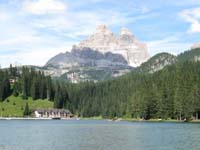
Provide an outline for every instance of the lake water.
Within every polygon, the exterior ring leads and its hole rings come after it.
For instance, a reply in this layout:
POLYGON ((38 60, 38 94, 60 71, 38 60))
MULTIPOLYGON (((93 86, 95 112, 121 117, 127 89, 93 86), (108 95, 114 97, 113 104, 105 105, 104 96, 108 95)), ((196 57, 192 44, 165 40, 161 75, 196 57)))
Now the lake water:
POLYGON ((127 122, 123 121, 119 122, 112 122, 101 120, 81 120, 77 121, 61 120, 0 120, 0 150, 200 150, 200 124, 192 123, 166 123, 132 122, 127 122))

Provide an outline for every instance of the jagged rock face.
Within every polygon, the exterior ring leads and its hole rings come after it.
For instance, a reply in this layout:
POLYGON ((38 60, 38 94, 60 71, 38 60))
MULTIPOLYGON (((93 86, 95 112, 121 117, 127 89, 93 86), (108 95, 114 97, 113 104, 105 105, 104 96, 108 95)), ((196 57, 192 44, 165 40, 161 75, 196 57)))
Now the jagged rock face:
POLYGON ((149 55, 147 49, 147 45, 139 41, 128 29, 124 28, 122 28, 119 34, 117 41, 118 46, 117 47, 117 51, 123 55, 128 62, 130 66, 138 66, 142 63, 146 61, 149 57, 149 55))
POLYGON ((100 50, 102 52, 107 52, 111 48, 116 46, 115 43, 116 45, 116 40, 114 35, 109 29, 108 30, 106 26, 102 25, 103 26, 99 26, 96 31, 95 34, 94 34, 89 37, 90 38, 81 42, 80 43, 78 47, 83 48, 87 47, 95 50, 100 50))
POLYGON ((63 79, 66 79, 74 83, 91 80, 89 81, 96 81, 105 80, 114 77, 120 76, 132 70, 133 68, 128 65, 128 63, 122 55, 118 54, 114 54, 110 52, 101 53, 101 52, 93 50, 89 48, 84 48, 80 49, 74 46, 71 52, 61 53, 50 59, 44 67, 44 70, 45 74, 50 75, 55 77, 59 77, 63 79))
POLYGON ((118 54, 114 54, 110 52, 102 53, 98 51, 95 51, 89 48, 85 48, 81 49, 81 50, 77 48, 73 48, 71 52, 62 53, 57 55, 51 59, 47 62, 46 66, 51 66, 59 68, 63 68, 80 67, 100 67, 119 66, 123 66, 127 67, 128 66, 127 62, 122 56, 118 54))
POLYGON ((195 43, 191 48, 191 49, 195 49, 200 48, 200 43, 195 43))
POLYGON ((153 73, 162 69, 166 66, 174 64, 177 60, 176 56, 173 55, 168 53, 161 53, 157 54, 149 59, 148 61, 142 64, 141 65, 140 67, 136 68, 137 71, 144 72, 153 73))
POLYGON ((116 36, 104 25, 102 25, 97 28, 95 33, 91 35, 88 39, 81 42, 80 43, 77 47, 81 49, 85 47, 88 47, 92 49, 97 50, 104 53, 107 52, 117 53, 122 55, 127 61, 129 65, 134 67, 139 65, 144 62, 149 58, 148 50, 147 49, 147 45, 139 41, 128 29, 124 28, 122 28, 120 32, 118 37, 114 37, 116 36))

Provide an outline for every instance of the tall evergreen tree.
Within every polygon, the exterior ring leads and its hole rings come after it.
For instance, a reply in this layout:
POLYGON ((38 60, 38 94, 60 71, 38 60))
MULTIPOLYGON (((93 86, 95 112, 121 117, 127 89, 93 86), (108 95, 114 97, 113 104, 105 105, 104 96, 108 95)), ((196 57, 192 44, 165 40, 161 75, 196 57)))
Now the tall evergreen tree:
POLYGON ((26 103, 23 115, 25 116, 29 116, 31 111, 29 110, 29 106, 27 101, 26 103))

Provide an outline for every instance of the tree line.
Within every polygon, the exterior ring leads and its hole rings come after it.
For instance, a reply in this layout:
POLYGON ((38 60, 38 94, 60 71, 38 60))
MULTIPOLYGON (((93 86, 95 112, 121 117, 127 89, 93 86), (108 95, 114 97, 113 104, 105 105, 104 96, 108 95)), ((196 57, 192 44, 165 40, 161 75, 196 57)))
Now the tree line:
POLYGON ((81 116, 85 117, 98 116, 102 116, 108 118, 121 117, 136 118, 151 119, 155 118, 168 119, 178 119, 180 120, 187 119, 187 120, 193 117, 199 118, 200 110, 200 62, 185 61, 187 62, 182 62, 166 67, 160 71, 153 73, 154 74, 139 72, 133 72, 118 78, 112 80, 96 83, 89 82, 85 83, 81 83, 76 85, 68 85, 69 97, 71 101, 71 109, 76 113, 81 116))
POLYGON ((49 76, 45 76, 44 72, 38 71, 34 70, 36 69, 26 67, 18 68, 14 67, 13 68, 11 64, 9 69, 1 69, 0 72, 0 101, 4 101, 6 98, 12 94, 17 97, 17 96, 21 96, 24 100, 29 99, 27 98, 32 96, 33 100, 42 99, 47 99, 54 102, 54 107, 57 108, 63 108, 70 104, 69 103, 68 93, 65 86, 65 85, 60 82, 52 80, 53 79, 49 76))
POLYGON ((91 82, 86 82, 74 84, 52 80, 50 76, 45 76, 42 72, 32 69, 24 67, 19 70, 10 66, 10 69, 0 70, 0 100, 3 101, 8 96, 12 94, 16 96, 21 96, 25 101, 28 97, 32 97, 34 100, 39 99, 47 99, 54 102, 54 108, 67 108, 73 113, 79 116, 84 117, 101 116, 105 118, 123 117, 132 118, 152 119, 156 118, 167 119, 177 119, 181 120, 185 119, 189 119, 193 117, 200 118, 200 62, 187 61, 185 62, 179 62, 173 65, 168 66, 161 70, 151 74, 150 73, 138 72, 134 71, 130 73, 115 79, 95 83, 91 82), (11 84, 8 80, 14 77, 18 79, 15 83, 11 84))

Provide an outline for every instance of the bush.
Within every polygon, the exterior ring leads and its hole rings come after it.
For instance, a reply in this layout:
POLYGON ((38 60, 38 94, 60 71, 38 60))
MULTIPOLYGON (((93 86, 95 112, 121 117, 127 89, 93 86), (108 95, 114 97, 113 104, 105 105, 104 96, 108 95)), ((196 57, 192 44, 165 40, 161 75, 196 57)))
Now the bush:
POLYGON ((13 95, 16 97, 19 96, 19 93, 15 91, 14 91, 13 95))

